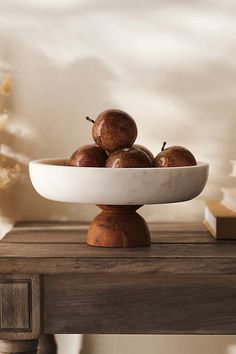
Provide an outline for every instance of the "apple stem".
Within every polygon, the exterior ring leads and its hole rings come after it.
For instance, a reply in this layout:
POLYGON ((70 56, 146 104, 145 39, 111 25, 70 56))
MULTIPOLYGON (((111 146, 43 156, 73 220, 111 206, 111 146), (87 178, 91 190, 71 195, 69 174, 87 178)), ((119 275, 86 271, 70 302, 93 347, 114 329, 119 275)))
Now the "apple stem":
POLYGON ((161 151, 163 151, 164 150, 167 143, 165 142, 163 142, 163 145, 161 151))
POLYGON ((94 120, 87 116, 86 115, 86 120, 87 120, 92 123, 94 124, 96 122, 94 120))

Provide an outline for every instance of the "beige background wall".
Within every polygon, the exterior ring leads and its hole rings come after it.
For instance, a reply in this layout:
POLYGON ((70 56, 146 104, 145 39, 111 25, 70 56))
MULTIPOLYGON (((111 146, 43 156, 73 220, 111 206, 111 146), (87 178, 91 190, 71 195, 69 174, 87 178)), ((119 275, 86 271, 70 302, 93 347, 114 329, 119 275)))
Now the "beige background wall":
MULTIPOLYGON (((28 159, 53 156, 68 156, 80 145, 92 141, 90 127, 84 120, 85 115, 95 116, 102 110, 109 107, 118 107, 128 111, 136 120, 139 128, 138 142, 148 146, 154 153, 158 152, 164 139, 171 145, 176 144, 184 145, 193 151, 197 159, 210 162, 210 178, 207 187, 202 195, 193 201, 176 205, 146 206, 141 211, 149 221, 170 220, 201 220, 203 215, 204 198, 220 198, 220 186, 233 184, 228 177, 230 159, 236 158, 236 92, 235 88, 236 74, 235 56, 236 52, 236 2, 228 0, 182 1, 138 1, 84 0, 79 2, 74 0, 38 0, 32 1, 0 0, 0 63, 11 63, 14 87, 11 102, 12 115, 1 138, 3 142, 3 152, 14 157, 24 166, 22 175, 5 191, 0 193, 1 225, 2 234, 6 224, 18 219, 67 219, 90 220, 96 212, 96 207, 59 204, 47 201, 36 195, 30 184, 27 172, 28 159)), ((161 353, 191 353, 208 353, 234 353, 235 337, 168 337, 164 336, 140 337, 102 337, 93 336, 84 338, 86 353, 100 353, 137 353, 141 352, 156 353, 159 347, 161 353)))
POLYGON ((134 335, 92 335, 83 337, 83 348, 81 354, 145 354, 210 354, 236 354, 235 345, 236 345, 234 336, 224 336, 220 337, 210 336, 170 336, 144 335, 140 336, 134 335))

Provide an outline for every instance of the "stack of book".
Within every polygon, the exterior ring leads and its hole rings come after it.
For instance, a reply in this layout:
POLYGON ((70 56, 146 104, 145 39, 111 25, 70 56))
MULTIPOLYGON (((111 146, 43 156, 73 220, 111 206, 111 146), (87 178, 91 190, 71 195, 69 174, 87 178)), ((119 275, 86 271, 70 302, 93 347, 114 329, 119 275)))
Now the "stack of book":
MULTIPOLYGON (((236 239, 236 188, 222 188, 223 197, 221 201, 207 201, 205 209, 205 219, 204 223, 215 239, 236 239)), ((231 161, 232 165, 232 172, 229 176, 236 177, 236 161, 231 161)))

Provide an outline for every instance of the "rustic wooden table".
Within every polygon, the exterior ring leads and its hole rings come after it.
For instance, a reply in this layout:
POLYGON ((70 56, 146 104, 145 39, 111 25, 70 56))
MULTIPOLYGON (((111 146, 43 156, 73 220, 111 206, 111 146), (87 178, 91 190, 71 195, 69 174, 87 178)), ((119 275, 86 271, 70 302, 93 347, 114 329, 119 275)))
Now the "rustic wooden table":
POLYGON ((0 353, 36 353, 40 336, 44 334, 64 333, 171 334, 236 334, 236 243, 228 241, 218 242, 212 239, 202 224, 151 224, 152 244, 150 248, 114 249, 94 248, 85 244, 86 226, 75 224, 26 224, 22 223, 15 227, 0 243, 0 292, 1 310, 0 353))

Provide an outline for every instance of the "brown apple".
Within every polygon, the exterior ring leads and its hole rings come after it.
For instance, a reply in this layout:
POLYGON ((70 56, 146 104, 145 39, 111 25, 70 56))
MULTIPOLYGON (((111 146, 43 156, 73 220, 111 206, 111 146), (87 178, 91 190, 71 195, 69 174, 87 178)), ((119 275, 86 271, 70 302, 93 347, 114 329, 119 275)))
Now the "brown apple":
POLYGON ((67 162, 67 166, 84 167, 105 167, 105 164, 108 156, 106 152, 99 146, 95 144, 87 144, 89 145, 84 145, 80 147, 75 151, 67 162))
POLYGON ((184 147, 180 146, 172 146, 168 148, 165 148, 166 143, 164 142, 160 153, 158 153, 154 160, 154 166, 159 167, 175 167, 188 166, 192 166, 197 164, 196 160, 194 156, 189 150, 184 147))
POLYGON ((145 152, 137 148, 133 147, 131 148, 120 149, 115 151, 111 154, 109 156, 106 163, 106 167, 115 168, 134 168, 151 167, 152 165, 150 158, 149 158, 145 152))
POLYGON ((154 157, 154 156, 150 150, 146 147, 142 145, 136 144, 134 144, 133 147, 137 148, 145 152, 149 157, 153 165, 154 157))
POLYGON ((118 149, 124 148, 132 146, 137 136, 137 127, 135 122, 133 118, 127 113, 121 110, 115 109, 107 109, 99 114, 95 121, 86 116, 86 119, 93 123, 92 133, 95 143, 99 145, 103 149, 110 153, 118 149))

